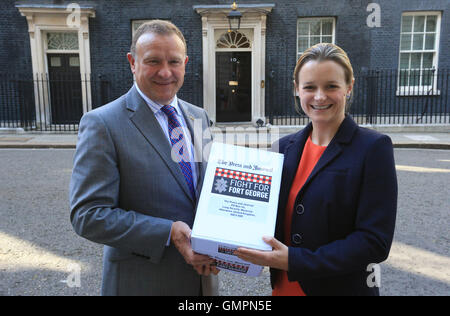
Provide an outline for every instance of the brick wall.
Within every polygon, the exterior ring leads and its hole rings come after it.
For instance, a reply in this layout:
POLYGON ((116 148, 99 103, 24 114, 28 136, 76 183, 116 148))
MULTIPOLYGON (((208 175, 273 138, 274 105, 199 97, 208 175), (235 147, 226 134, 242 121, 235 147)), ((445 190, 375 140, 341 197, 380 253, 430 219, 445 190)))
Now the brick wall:
POLYGON ((15 7, 15 0, 2 0, 0 3, 0 73, 32 73, 32 67, 30 45, 27 23, 25 17, 22 17, 19 11, 15 7))
MULTIPOLYGON (((366 23, 366 19, 369 14, 366 10, 369 0, 348 0, 344 1, 326 0, 269 0, 247 1, 242 0, 237 3, 275 3, 275 7, 267 19, 266 46, 266 67, 267 91, 273 91, 277 96, 288 95, 278 101, 282 103, 292 103, 291 87, 289 82, 296 62, 296 50, 297 18, 302 17, 336 16, 336 44, 342 47, 348 53, 356 73, 363 68, 394 68, 398 67, 401 13, 407 11, 438 10, 442 11, 439 63, 439 67, 450 68, 450 42, 447 37, 450 32, 450 5, 448 0, 425 1, 421 0, 373 0, 381 5, 381 28, 369 28, 366 23)), ((188 53, 190 60, 187 67, 185 84, 180 93, 182 98, 202 106, 202 81, 209 78, 203 78, 202 65, 202 48, 201 17, 192 9, 192 5, 221 4, 230 4, 232 1, 196 0, 115 0, 79 1, 1 0, 0 8, 0 72, 12 72, 31 73, 32 69, 28 34, 26 21, 14 6, 17 3, 67 3, 76 2, 95 6, 97 17, 89 19, 90 27, 91 63, 93 73, 111 77, 116 96, 126 91, 129 84, 124 85, 120 78, 124 76, 131 80, 128 62, 126 57, 131 41, 131 20, 160 18, 171 20, 183 31, 188 44, 188 53)))

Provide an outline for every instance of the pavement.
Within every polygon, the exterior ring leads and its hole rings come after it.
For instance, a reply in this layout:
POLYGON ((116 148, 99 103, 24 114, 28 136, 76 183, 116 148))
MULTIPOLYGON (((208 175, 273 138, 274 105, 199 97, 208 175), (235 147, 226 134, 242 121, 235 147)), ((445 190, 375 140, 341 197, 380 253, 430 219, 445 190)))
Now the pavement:
MULTIPOLYGON (((0 266, 0 295, 27 296, 91 296, 100 294, 102 270, 102 246, 91 242, 75 234, 69 219, 68 191, 73 163, 74 148, 68 149, 1 149, 0 154, 0 266)), ((394 240, 388 260, 380 264, 380 293, 384 296, 450 296, 450 237, 448 227, 450 220, 448 187, 450 171, 450 150, 444 150, 397 148, 394 152, 396 164, 399 190, 397 219, 394 240)), ((221 273, 219 291, 221 296, 271 296, 269 272, 266 267, 258 278, 225 272, 221 273)))
MULTIPOLYGON (((28 295, 47 296, 100 295, 102 251, 100 245, 88 242, 75 234, 68 219, 67 193, 72 168, 73 150, 0 150, 0 160, 3 166, 0 170, 0 256, 0 295, 28 295)), ((381 282, 380 293, 384 296, 416 296, 431 295, 448 296, 450 292, 450 248, 448 229, 449 216, 447 191, 442 189, 448 186, 450 142, 450 125, 428 127, 414 126, 403 127, 395 126, 375 126, 377 130, 390 136, 396 148, 448 149, 437 150, 396 149, 395 153, 399 186, 399 199, 396 230, 389 259, 381 264, 381 282)), ((76 132, 46 133, 36 133, 0 128, 0 148, 76 148, 77 136, 76 132)), ((271 296, 269 272, 266 267, 259 278, 245 277, 230 273, 221 273, 219 291, 222 296, 271 296)), ((265 146, 278 137, 294 132, 302 127, 259 129, 256 145, 245 129, 233 129, 229 126, 215 132, 216 139, 246 141, 250 145, 265 146), (265 133, 273 135, 265 140, 265 133)))
MULTIPOLYGON (((376 130, 389 136, 392 140, 395 148, 416 148, 439 149, 450 149, 450 125, 447 124, 443 125, 423 126, 397 126, 393 125, 377 126, 364 126, 376 130)), ((77 141, 77 132, 28 132, 21 129, 4 129, 0 128, 0 148, 75 148, 77 141)), ((216 140, 222 138, 222 141, 230 142, 235 144, 253 147, 267 147, 279 138, 283 136, 299 130, 303 126, 279 127, 274 126, 258 129, 254 128, 224 127, 212 129, 216 140)))

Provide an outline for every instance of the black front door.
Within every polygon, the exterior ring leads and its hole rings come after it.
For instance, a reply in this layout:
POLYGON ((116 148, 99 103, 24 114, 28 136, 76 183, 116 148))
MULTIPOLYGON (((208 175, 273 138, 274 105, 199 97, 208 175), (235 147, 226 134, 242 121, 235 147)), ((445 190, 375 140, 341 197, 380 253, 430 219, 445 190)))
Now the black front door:
POLYGON ((48 59, 49 81, 51 112, 51 124, 78 124, 83 113, 80 69, 79 58, 79 54, 47 54, 48 59))
POLYGON ((216 122, 250 122, 252 118, 251 107, 251 52, 216 52, 216 122))

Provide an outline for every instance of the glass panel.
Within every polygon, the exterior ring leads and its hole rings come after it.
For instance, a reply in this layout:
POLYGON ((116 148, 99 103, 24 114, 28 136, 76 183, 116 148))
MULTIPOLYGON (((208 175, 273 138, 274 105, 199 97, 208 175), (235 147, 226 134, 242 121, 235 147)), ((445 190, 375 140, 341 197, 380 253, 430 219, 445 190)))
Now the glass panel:
POLYGON ((422 74, 422 86, 430 86, 432 82, 433 74, 431 70, 424 70, 422 74))
POLYGON ((435 43, 435 34, 426 34, 425 43, 425 49, 434 49, 435 43))
POLYGON ((48 49, 59 50, 78 50, 79 46, 78 45, 78 34, 76 33, 47 33, 47 39, 48 49))
POLYGON ((247 39, 245 37, 241 37, 239 40, 238 38, 236 43, 238 47, 239 47, 247 42, 247 39))
POLYGON ((427 16, 426 27, 426 32, 436 32, 437 18, 437 16, 427 16))
POLYGON ((409 34, 402 34, 401 37, 401 50, 411 50, 411 35, 409 34))
POLYGON ((421 53, 412 53, 411 56, 411 69, 420 69, 421 67, 421 53))
POLYGON ((401 70, 399 74, 400 76, 400 86, 408 86, 409 75, 409 71, 407 70, 401 70))
POLYGON ((136 31, 139 27, 145 23, 146 22, 140 21, 141 22, 134 21, 132 22, 133 28, 133 33, 136 32, 136 31))
POLYGON ((50 66, 53 67, 61 67, 61 58, 59 57, 51 57, 50 60, 50 66))
POLYGON ((241 33, 237 33, 235 41, 237 42, 235 43, 239 43, 240 41, 243 37, 241 33))
POLYGON ((309 23, 307 22, 299 22, 298 25, 298 35, 309 35, 309 23))
POLYGON ((235 43, 236 43, 236 37, 237 33, 234 31, 230 33, 229 34, 230 38, 230 42, 235 43))
POLYGON ((69 65, 72 67, 79 67, 80 65, 79 57, 70 57, 69 60, 69 65))
POLYGON ((250 48, 251 44, 247 37, 242 33, 235 31, 233 31, 229 33, 228 32, 222 35, 217 42, 216 47, 219 48, 250 48))
POLYGON ((309 46, 309 42, 308 37, 300 37, 298 41, 298 52, 302 52, 306 50, 309 46))
POLYGON ((415 16, 414 19, 414 32, 424 32, 425 22, 425 16, 415 16))
POLYGON ((412 30, 412 23, 413 17, 411 16, 403 16, 402 19, 402 27, 401 32, 411 32, 412 30))
POLYGON ((322 42, 327 43, 332 43, 332 37, 330 36, 323 36, 322 38, 322 42))
POLYGON ((429 69, 433 67, 433 53, 423 53, 423 59, 422 68, 427 68, 429 69))
POLYGON ((413 50, 422 50, 423 48, 423 46, 424 34, 414 34, 413 37, 413 50))
POLYGON ((410 54, 406 53, 407 54, 404 53, 400 54, 400 69, 409 69, 409 60, 410 54))
POLYGON ((329 22, 327 21, 322 23, 322 35, 332 35, 332 25, 333 25, 331 21, 329 22))
POLYGON ((310 45, 312 46, 316 44, 320 43, 320 36, 311 36, 311 40, 310 45))
POLYGON ((417 86, 419 85, 420 77, 420 70, 412 70, 410 73, 410 79, 409 77, 410 86, 417 86))
POLYGON ((321 25, 320 21, 316 21, 318 22, 312 22, 310 23, 311 29, 311 35, 320 35, 320 25, 321 25))

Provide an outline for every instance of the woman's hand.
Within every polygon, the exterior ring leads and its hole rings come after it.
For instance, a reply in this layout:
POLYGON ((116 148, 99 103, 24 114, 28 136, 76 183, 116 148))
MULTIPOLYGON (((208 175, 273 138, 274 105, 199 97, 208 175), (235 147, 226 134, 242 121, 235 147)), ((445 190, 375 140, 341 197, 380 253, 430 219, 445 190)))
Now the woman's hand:
POLYGON ((264 236, 263 238, 264 242, 272 246, 273 250, 271 251, 263 251, 251 249, 243 248, 239 248, 233 253, 241 259, 255 264, 263 266, 267 266, 281 270, 288 271, 288 247, 273 237, 268 237, 264 236))

